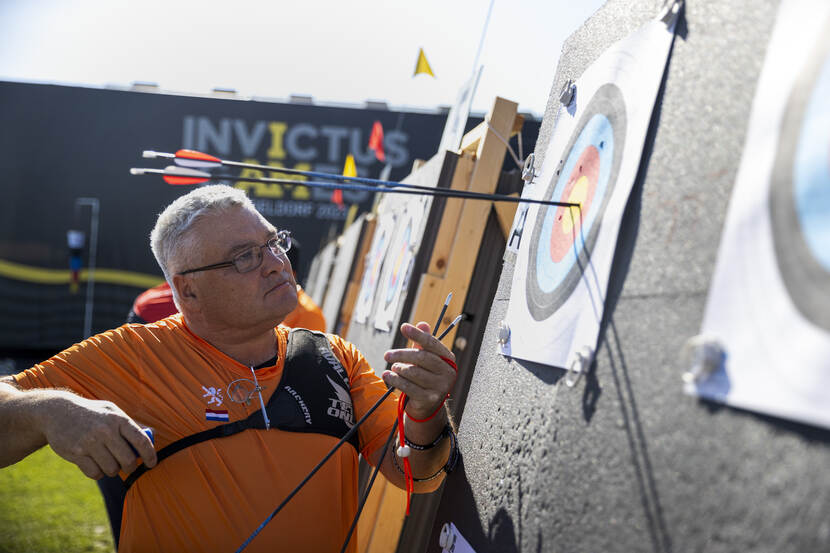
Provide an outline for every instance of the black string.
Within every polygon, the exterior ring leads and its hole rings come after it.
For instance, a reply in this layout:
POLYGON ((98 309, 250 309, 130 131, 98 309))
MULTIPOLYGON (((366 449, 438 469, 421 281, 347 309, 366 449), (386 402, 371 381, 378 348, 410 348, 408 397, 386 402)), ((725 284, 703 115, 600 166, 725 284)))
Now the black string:
MULTIPOLYGON (((359 428, 377 408, 396 388, 390 387, 377 401, 355 424, 338 442, 295 488, 274 510, 245 541, 235 552, 239 553, 245 549, 249 544, 280 511, 302 488, 311 478, 331 457, 359 428)), ((350 539, 366 500, 370 492, 378 471, 384 459, 398 425, 398 420, 396 418, 380 459, 368 484, 345 540, 341 553, 344 551, 350 539)), ((433 337, 437 333, 438 325, 432 331, 433 337)))
POLYGON ((437 329, 440 325, 446 312, 449 302, 451 298, 451 293, 450 293, 444 303, 436 323, 434 327, 432 335, 435 336, 437 329))
POLYGON ((280 504, 274 510, 246 540, 235 552, 240 553, 261 531, 273 518, 300 490, 310 479, 347 440, 357 431, 359 427, 396 388, 390 387, 379 399, 341 439, 280 504))
POLYGON ((361 498, 357 511, 347 534, 343 545, 339 553, 344 553, 364 507, 372 488, 373 484, 387 453, 398 426, 397 417, 385 444, 383 452, 377 464, 373 470, 372 475, 367 484, 366 490, 361 498))

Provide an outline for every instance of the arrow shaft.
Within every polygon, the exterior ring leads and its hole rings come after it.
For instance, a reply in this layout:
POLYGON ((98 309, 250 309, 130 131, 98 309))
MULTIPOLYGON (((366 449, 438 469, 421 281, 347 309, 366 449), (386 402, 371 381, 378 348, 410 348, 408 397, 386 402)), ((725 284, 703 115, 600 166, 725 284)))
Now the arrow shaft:
MULTIPOLYGON (((255 177, 227 175, 217 175, 208 180, 225 180, 258 182, 291 186, 298 185, 331 190, 338 189, 350 191, 363 191, 411 195, 455 198, 512 203, 523 203, 563 207, 581 207, 578 203, 541 200, 498 194, 488 194, 469 191, 440 188, 420 187, 416 189, 406 188, 380 188, 368 185, 311 181, 300 181, 289 179, 281 179, 266 177, 255 177)), ((156 174, 170 176, 181 176, 180 174, 158 169, 143 169, 144 173, 156 174)))
MULTIPOLYGON (((437 189, 431 187, 362 177, 350 177, 329 173, 310 171, 252 163, 241 162, 219 159, 219 163, 223 166, 250 169, 263 170, 280 173, 299 175, 316 178, 369 185, 374 187, 397 188, 432 191, 437 189)), ((578 207, 577 203, 557 202, 551 202, 540 200, 490 200, 494 201, 510 201, 514 203, 539 203, 543 205, 552 205, 570 207, 578 207)), ((481 193, 459 190, 454 190, 461 195, 451 197, 464 197, 472 199, 486 199, 479 196, 481 193)), ((239 180, 253 180, 263 182, 276 182, 286 184, 295 184, 281 181, 271 181, 266 177, 247 177, 239 180)), ((164 152, 155 152, 156 156, 173 159, 177 158, 176 154, 164 152)), ((332 188, 349 189, 340 185, 332 188)), ((222 176, 222 178, 234 179, 234 177, 222 176)), ((308 184, 308 182, 303 182, 299 184, 308 184)), ((356 188, 352 190, 365 190, 356 188)), ((506 198, 510 196, 500 195, 506 198)))
POLYGON ((390 387, 346 434, 332 448, 294 489, 283 500, 235 552, 238 553, 242 551, 280 511, 302 488, 331 457, 359 428, 363 423, 377 408, 381 403, 395 391, 395 387, 390 387))

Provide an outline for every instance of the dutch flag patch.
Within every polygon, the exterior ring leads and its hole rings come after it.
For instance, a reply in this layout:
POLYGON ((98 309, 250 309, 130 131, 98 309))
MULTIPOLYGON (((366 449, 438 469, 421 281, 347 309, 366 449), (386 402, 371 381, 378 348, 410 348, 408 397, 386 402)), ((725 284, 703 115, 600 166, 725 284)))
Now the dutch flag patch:
POLYGON ((216 421, 229 422, 229 415, 227 410, 217 410, 206 408, 205 411, 205 419, 208 421, 216 421))

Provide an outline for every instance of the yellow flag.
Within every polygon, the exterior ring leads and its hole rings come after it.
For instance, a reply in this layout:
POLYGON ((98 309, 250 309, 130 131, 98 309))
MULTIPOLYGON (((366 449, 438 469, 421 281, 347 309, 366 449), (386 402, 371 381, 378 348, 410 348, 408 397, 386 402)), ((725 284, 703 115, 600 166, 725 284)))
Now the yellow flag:
POLYGON ((344 223, 344 230, 348 228, 355 220, 358 208, 358 204, 351 204, 348 211, 346 219, 344 223))
POLYGON ((423 73, 427 74, 435 78, 435 76, 426 58, 423 48, 420 48, 418 58, 416 64, 415 70, 413 76, 423 73))
POLYGON ((357 177, 357 173, 356 166, 354 158, 352 154, 348 154, 346 158, 342 174, 343 176, 352 177, 357 177))

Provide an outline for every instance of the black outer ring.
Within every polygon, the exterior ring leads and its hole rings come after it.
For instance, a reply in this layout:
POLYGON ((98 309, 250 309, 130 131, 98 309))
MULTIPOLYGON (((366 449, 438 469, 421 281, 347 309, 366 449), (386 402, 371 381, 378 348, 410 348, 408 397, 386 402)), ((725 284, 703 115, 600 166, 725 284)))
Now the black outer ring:
POLYGON ((604 114, 611 123, 614 142, 613 160, 607 188, 597 217, 586 238, 580 233, 584 240, 582 249, 579 254, 577 261, 563 280, 555 289, 548 293, 542 291, 537 282, 536 254, 543 224, 548 209, 558 209, 554 206, 541 206, 537 215, 529 246, 529 255, 526 282, 526 293, 528 309, 532 317, 538 321, 547 319, 567 300, 580 280, 598 236, 604 212, 615 188, 623 155, 627 123, 624 99, 621 90, 613 83, 607 83, 599 88, 591 99, 570 139, 564 151, 564 155, 544 194, 543 199, 551 200, 561 171, 576 141, 584 128, 595 114, 604 114))
POLYGON ((830 54, 830 21, 825 25, 818 45, 810 55, 806 65, 793 88, 782 119, 778 148, 770 179, 769 203, 772 238, 778 268, 788 294, 799 312, 812 323, 830 332, 830 274, 814 257, 802 233, 794 198, 794 161, 800 133, 803 126, 806 109, 822 67, 830 54))

